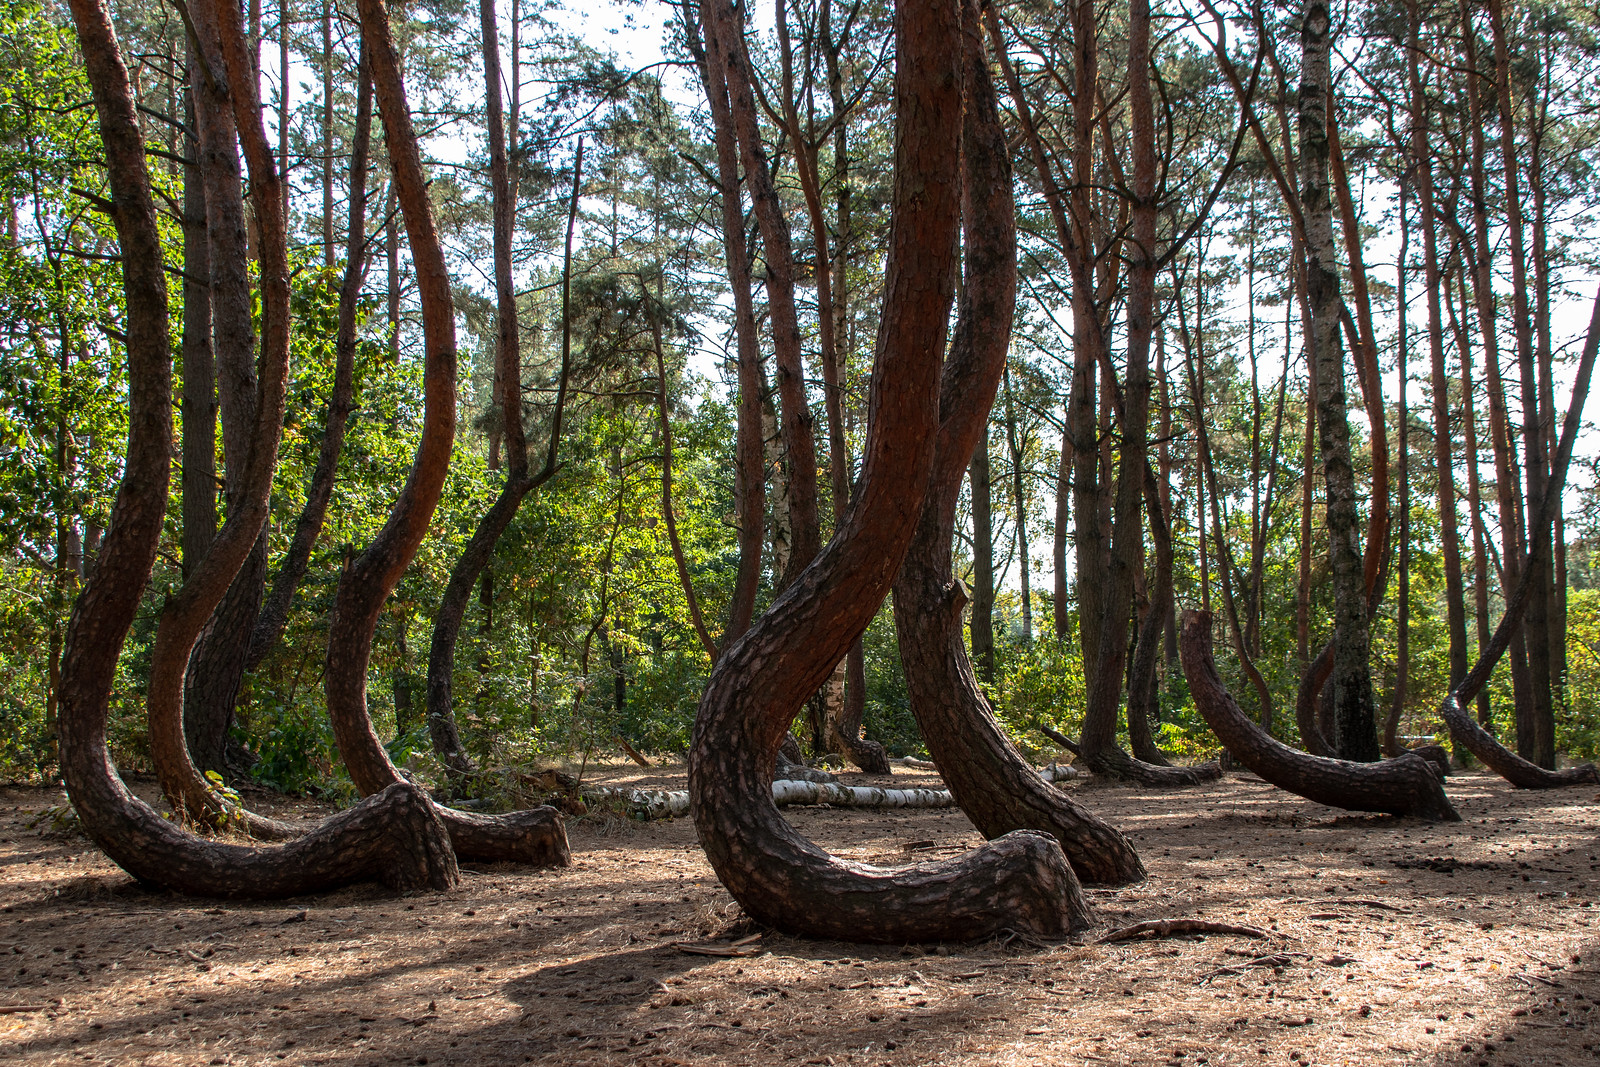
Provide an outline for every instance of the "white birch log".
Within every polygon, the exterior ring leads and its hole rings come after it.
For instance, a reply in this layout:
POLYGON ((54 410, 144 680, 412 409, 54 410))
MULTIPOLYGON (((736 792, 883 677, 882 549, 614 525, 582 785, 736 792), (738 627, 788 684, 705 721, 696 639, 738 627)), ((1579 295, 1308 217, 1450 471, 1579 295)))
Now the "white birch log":
MULTIPOLYGON (((827 804, 838 807, 863 808, 942 808, 955 806, 949 791, 926 789, 888 789, 870 786, 846 786, 837 784, 787 780, 779 780, 772 783, 774 801, 778 806, 827 804)), ((689 812, 688 791, 627 789, 597 787, 584 790, 585 797, 596 800, 619 800, 637 816, 647 819, 684 816, 689 812)))
POLYGON ((928 771, 937 771, 937 767, 934 762, 907 756, 888 760, 891 764, 903 766, 909 769, 928 771))
POLYGON ((1046 782, 1054 783, 1079 779, 1085 775, 1076 766, 1052 764, 1038 771, 1040 776, 1046 782))

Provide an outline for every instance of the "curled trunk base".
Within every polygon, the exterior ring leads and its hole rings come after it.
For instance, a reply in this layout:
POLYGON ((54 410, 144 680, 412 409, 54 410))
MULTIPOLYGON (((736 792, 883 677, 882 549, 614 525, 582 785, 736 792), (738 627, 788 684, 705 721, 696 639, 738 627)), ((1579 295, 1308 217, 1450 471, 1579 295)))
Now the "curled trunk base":
POLYGON ((1183 620, 1181 642, 1182 662, 1196 706, 1214 732, 1240 762, 1268 782, 1313 801, 1348 810, 1381 812, 1438 821, 1461 821, 1443 790, 1442 775, 1427 757, 1409 752, 1398 758, 1374 763, 1358 763, 1310 755, 1278 742, 1245 715, 1218 677, 1212 655, 1210 613, 1186 612, 1183 620))
POLYGON ((1111 746, 1094 752, 1084 752, 1081 759, 1095 773, 1148 786, 1161 787, 1190 787, 1221 779, 1223 771, 1221 761, 1212 761, 1191 767, 1155 764, 1131 756, 1118 747, 1111 746))
POLYGON ((1489 768, 1519 789, 1543 789, 1595 784, 1600 781, 1595 763, 1590 763, 1555 771, 1538 766, 1506 748, 1472 719, 1463 709, 1457 695, 1453 693, 1440 705, 1440 711, 1456 742, 1468 750, 1489 768))

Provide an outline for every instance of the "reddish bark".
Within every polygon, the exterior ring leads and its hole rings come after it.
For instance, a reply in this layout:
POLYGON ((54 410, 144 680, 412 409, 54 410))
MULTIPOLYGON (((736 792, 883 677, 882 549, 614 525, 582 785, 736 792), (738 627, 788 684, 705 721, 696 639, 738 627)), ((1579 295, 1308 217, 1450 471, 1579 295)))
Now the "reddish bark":
POLYGON ((1060 934, 1088 919, 1075 878, 1055 840, 1041 834, 1017 831, 958 859, 891 871, 837 861, 796 833, 771 802, 770 785, 777 750, 790 721, 862 633, 894 579, 913 535, 934 461, 939 369, 953 287, 958 206, 962 44, 978 49, 975 9, 968 7, 964 38, 957 4, 938 0, 904 0, 896 12, 896 181, 879 355, 869 395, 869 427, 857 497, 834 539, 716 665, 700 705, 690 755, 690 807, 709 860, 724 884, 751 917, 795 934, 848 940, 897 942, 981 937, 1005 927, 1060 934))
MULTIPOLYGON (((257 228, 261 286, 261 351, 259 387, 248 404, 234 400, 253 417, 248 438, 235 436, 230 453, 229 512, 226 521, 182 586, 164 605, 153 645, 147 696, 151 756, 169 803, 185 817, 216 830, 231 824, 267 840, 293 836, 289 828, 239 809, 210 785, 193 764, 184 731, 185 672, 203 629, 235 583, 266 522, 282 427, 289 355, 289 276, 285 222, 281 209, 280 182, 261 123, 253 73, 242 61, 243 49, 211 10, 201 9, 193 16, 199 53, 214 78, 228 78, 228 86, 208 83, 208 98, 229 103, 249 170, 257 228)), ((224 247, 211 257, 214 270, 242 257, 243 247, 224 247)), ((215 181, 207 202, 223 203, 231 191, 215 181)), ((228 351, 229 362, 249 359, 247 352, 228 351)), ((210 145, 218 154, 232 150, 226 146, 210 145)))
POLYGON ((1248 718, 1229 693, 1217 674, 1211 648, 1211 617, 1207 612, 1185 612, 1180 643, 1183 663, 1195 705, 1214 732, 1238 761, 1272 784, 1316 802, 1349 810, 1385 812, 1440 821, 1460 821, 1444 792, 1441 774, 1431 760, 1411 752, 1394 759, 1371 763, 1347 761, 1310 755, 1278 742, 1248 718))
POLYGON ((983 64, 969 61, 963 161, 964 281, 958 319, 943 374, 934 470, 918 527, 894 586, 895 617, 910 705, 928 750, 957 802, 983 835, 992 839, 1018 829, 1044 831, 1056 837, 1078 877, 1087 882, 1119 884, 1143 879, 1145 871, 1130 841, 1036 774, 1005 737, 977 683, 962 638, 962 612, 967 593, 952 577, 952 542, 960 485, 968 460, 983 450, 988 416, 1010 343, 1016 290, 1016 237, 1008 155, 992 88, 983 64))
MULTIPOLYGON (((402 780, 375 732, 366 704, 366 684, 372 639, 382 607, 426 535, 448 469, 456 419, 456 348, 450 282, 435 223, 384 0, 360 0, 358 9, 393 173, 395 190, 410 242, 422 310, 425 359, 423 430, 411 472, 384 525, 370 545, 347 566, 342 576, 329 628, 325 691, 336 740, 356 787, 365 794, 377 793, 402 780)), ((499 816, 477 816, 442 807, 437 811, 461 857, 564 864, 571 860, 560 815, 551 807, 499 816)))
MULTIPOLYGON (((204 841, 163 819, 125 789, 105 747, 109 695, 119 656, 153 566, 166 504, 170 469, 171 407, 166 293, 159 237, 143 146, 127 75, 105 7, 96 0, 73 0, 71 7, 101 125, 124 273, 129 395, 129 445, 110 525, 69 625, 63 654, 60 732, 62 774, 85 830, 110 858, 141 880, 186 892, 228 896, 285 896, 372 877, 399 888, 446 888, 458 880, 454 856, 425 796, 405 783, 338 815, 289 845, 255 848, 204 841)), ((237 8, 218 3, 220 20, 233 19, 231 34, 239 36, 237 8)))

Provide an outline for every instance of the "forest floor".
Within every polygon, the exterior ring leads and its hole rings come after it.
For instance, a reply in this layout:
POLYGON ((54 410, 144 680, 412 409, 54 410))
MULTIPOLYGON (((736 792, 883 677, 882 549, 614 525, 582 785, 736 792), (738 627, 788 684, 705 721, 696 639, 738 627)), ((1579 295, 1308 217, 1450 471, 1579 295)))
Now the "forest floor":
MULTIPOLYGON (((575 863, 563 871, 468 865, 458 891, 398 896, 370 886, 269 904, 197 900, 141 889, 81 837, 49 837, 27 824, 61 795, 37 788, 0 791, 0 1063, 463 1065, 544 1064, 738 1065, 1299 1064, 1565 1065, 1600 1061, 1600 818, 1593 789, 1518 793, 1498 779, 1468 773, 1448 787, 1466 823, 1445 826, 1343 813, 1297 799, 1246 775, 1203 789, 1160 791, 1084 782, 1079 799, 1132 835, 1151 874, 1142 885, 1090 891, 1105 927, 1079 942, 1041 944, 1010 937, 969 945, 861 946, 803 941, 752 927, 713 877, 687 820, 643 824, 596 816, 568 822, 575 863), (1158 918, 1201 918, 1268 928, 1271 941, 1213 936, 1095 945, 1107 928, 1158 918), (678 943, 727 944, 759 932, 746 958, 689 954, 678 943)), ((951 855, 980 839, 959 811, 877 812, 813 808, 786 811, 801 832, 851 859, 891 865, 951 855)), ((682 768, 604 768, 597 777, 610 783, 682 787, 682 768)), ((315 817, 316 805, 251 796, 269 814, 315 817)), ((897 771, 895 785, 936 785, 935 776, 897 771)))

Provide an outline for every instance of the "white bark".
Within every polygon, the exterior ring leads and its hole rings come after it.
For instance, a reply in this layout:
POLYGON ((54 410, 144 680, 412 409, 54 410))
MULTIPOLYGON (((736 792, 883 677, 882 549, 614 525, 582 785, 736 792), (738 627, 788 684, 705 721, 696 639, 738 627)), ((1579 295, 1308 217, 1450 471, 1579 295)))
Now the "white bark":
MULTIPOLYGON (((956 806, 953 798, 947 790, 919 789, 903 790, 786 780, 776 780, 772 784, 774 802, 779 806, 828 804, 837 807, 862 808, 941 808, 956 806)), ((635 814, 647 819, 685 816, 689 809, 688 792, 683 790, 651 790, 596 787, 584 790, 584 796, 592 800, 619 799, 635 814)))

